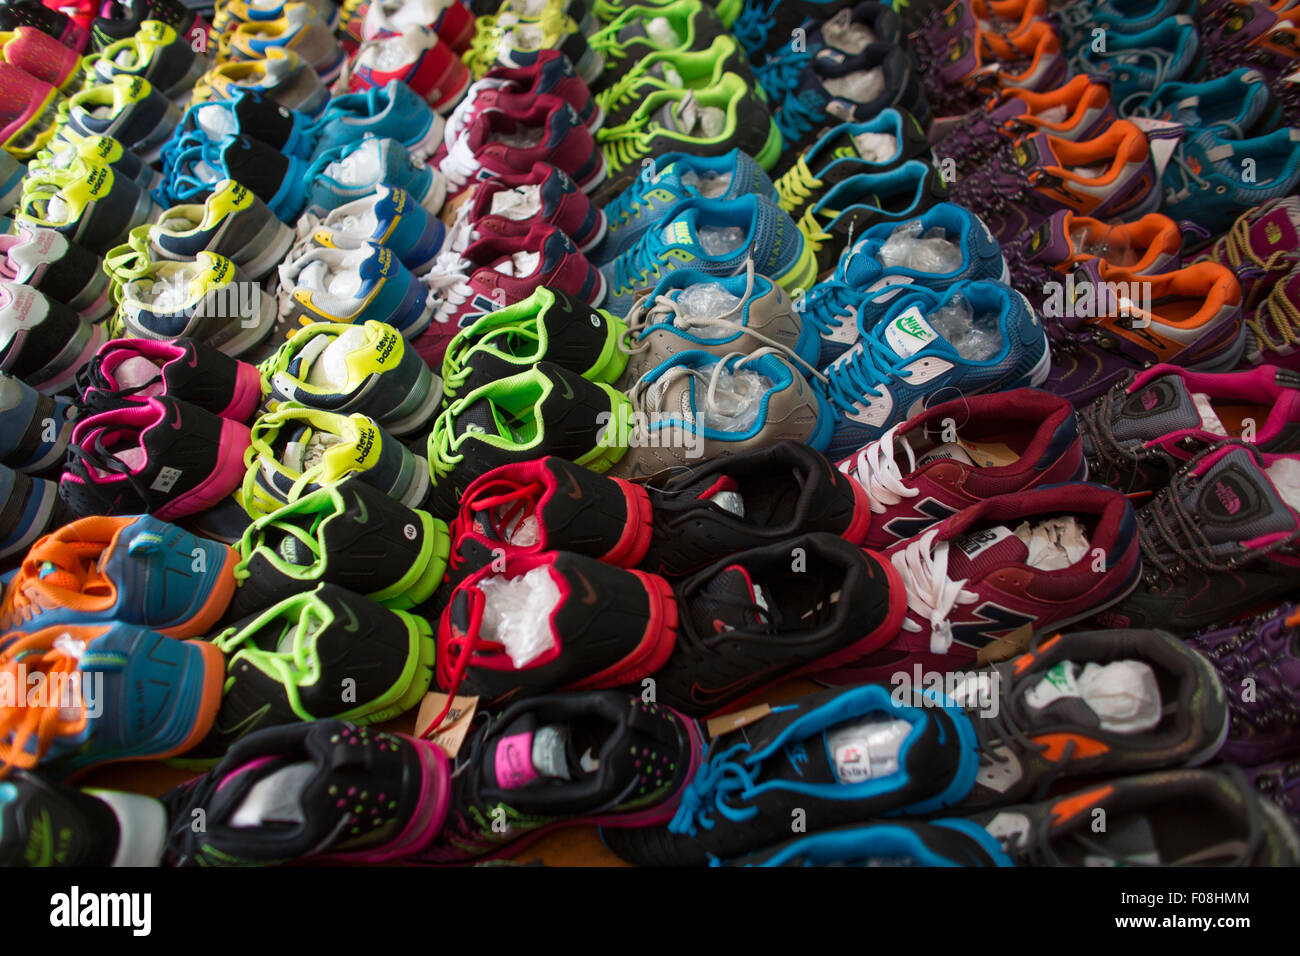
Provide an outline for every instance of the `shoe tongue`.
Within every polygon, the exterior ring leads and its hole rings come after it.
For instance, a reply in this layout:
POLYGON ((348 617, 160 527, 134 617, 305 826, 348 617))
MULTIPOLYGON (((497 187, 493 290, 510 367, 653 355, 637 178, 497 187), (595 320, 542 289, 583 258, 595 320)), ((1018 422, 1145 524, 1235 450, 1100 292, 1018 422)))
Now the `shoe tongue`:
POLYGON ((1026 563, 1029 553, 1027 545, 1006 526, 998 525, 991 527, 972 531, 950 541, 948 552, 948 577, 952 580, 979 580, 999 566, 1026 563))
POLYGON ((251 786, 229 818, 228 825, 234 828, 251 828, 273 824, 300 825, 307 821, 303 802, 303 794, 317 774, 317 765, 313 762, 298 762, 279 767, 268 773, 251 786))
POLYGON ((698 254, 703 251, 697 233, 698 211, 690 207, 674 218, 661 231, 661 240, 667 244, 685 248, 698 254))
POLYGON ((903 311, 886 326, 884 334, 886 344, 900 359, 906 359, 932 344, 943 340, 922 314, 919 307, 914 306, 903 311))
POLYGON ((569 727, 562 725, 538 725, 535 715, 530 712, 521 715, 497 738, 483 765, 489 786, 504 790, 525 789, 545 780, 574 781, 592 772, 597 766, 589 754, 579 757, 572 752, 569 727))
POLYGON ((1235 447, 1210 465, 1195 484, 1178 490, 1195 497, 1190 503, 1199 527, 1212 543, 1237 542, 1275 533, 1293 531, 1298 523, 1296 513, 1283 501, 1278 491, 1256 462, 1250 451, 1243 447, 1235 447))
POLYGON ((306 567, 315 563, 317 557, 312 551, 298 536, 286 533, 275 548, 275 552, 286 562, 293 565, 306 567))
POLYGON ((1197 406, 1182 377, 1175 375, 1165 375, 1153 379, 1140 389, 1129 395, 1112 425, 1112 434, 1120 441, 1139 439, 1144 441, 1155 440, 1175 431, 1200 427, 1203 420, 1197 406))
POLYGON ((1025 137, 1012 144, 1007 152, 1016 166, 1026 171, 1039 167, 1059 167, 1061 164, 1051 148, 1047 133, 1037 133, 1025 137))
MULTIPOLYGON (((311 385, 345 387, 350 380, 348 360, 351 355, 366 347, 368 336, 364 326, 352 326, 336 337, 316 336, 299 355, 306 356, 310 350, 315 349, 315 355, 307 358, 303 366, 307 369, 306 381, 311 385), (324 343, 318 347, 317 342, 324 343)), ((302 372, 295 372, 300 378, 302 372)))
POLYGON ((699 104, 692 92, 689 92, 679 100, 669 100, 658 112, 654 118, 659 124, 674 132, 686 134, 690 134, 694 129, 700 117, 700 109, 699 104))
POLYGON ((735 630, 764 629, 770 621, 768 614, 768 599, 761 586, 754 582, 748 570, 740 565, 730 565, 716 575, 689 600, 688 608, 698 632, 709 636, 735 630))
POLYGON ((1026 691, 1021 701, 1026 723, 1033 728, 1058 726, 1064 723, 1094 729, 1100 726, 1100 718, 1085 700, 1078 684, 1079 666, 1072 661, 1061 661, 1045 672, 1038 682, 1026 691))
POLYGON ((912 724, 883 714, 874 714, 869 717, 844 721, 809 739, 793 741, 764 761, 759 783, 777 779, 813 783, 831 783, 854 784, 877 780, 899 772, 899 754, 902 745, 912 731, 912 724))
POLYGON ((513 439, 513 432, 495 404, 485 398, 476 401, 463 410, 456 418, 456 435, 462 435, 476 431, 499 436, 508 439, 513 439))

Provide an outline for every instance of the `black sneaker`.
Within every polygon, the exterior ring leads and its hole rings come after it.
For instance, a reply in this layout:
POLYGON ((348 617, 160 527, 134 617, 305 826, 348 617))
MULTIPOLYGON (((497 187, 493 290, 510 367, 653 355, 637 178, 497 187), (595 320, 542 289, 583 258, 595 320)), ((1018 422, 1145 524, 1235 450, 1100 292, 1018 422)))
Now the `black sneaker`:
POLYGON ((333 719, 256 731, 238 742, 216 769, 167 792, 163 797, 172 822, 166 845, 166 863, 175 866, 233 866, 272 865, 307 859, 360 863, 388 863, 420 852, 441 828, 448 806, 450 767, 439 746, 401 734, 383 732, 333 719))
POLYGON ((728 867, 883 866, 924 866, 1005 867, 1014 865, 997 840, 985 830, 967 820, 949 819, 926 823, 895 819, 890 821, 843 827, 799 837, 766 849, 724 862, 728 867))
POLYGON ((91 40, 90 32, 84 29, 60 11, 47 7, 39 0, 9 0, 0 4, 0 31, 11 32, 22 26, 34 27, 47 35, 52 37, 79 54, 86 52, 91 40))
POLYGON ((261 399, 261 377, 256 367, 231 357, 202 341, 186 337, 164 340, 124 338, 107 341, 76 377, 81 403, 88 413, 106 411, 141 402, 151 396, 162 395, 185 402, 222 418, 243 423, 253 416, 261 399))
MULTIPOLYGON (((640 14, 647 12, 643 7, 621 14, 607 25, 586 37, 586 46, 603 57, 605 70, 590 86, 593 92, 612 86, 647 56, 660 51, 665 45, 652 36, 649 29, 651 18, 640 14)), ((685 51, 708 50, 715 38, 728 32, 715 10, 706 2, 694 6, 674 5, 667 10, 667 25, 679 40, 670 48, 685 51)), ((581 58, 569 55, 571 62, 578 64, 581 58)))
POLYGON ((917 690, 900 704, 891 698, 891 689, 877 684, 827 691, 786 702, 755 722, 711 741, 705 763, 693 776, 682 796, 680 808, 669 826, 600 831, 605 844, 622 859, 638 865, 699 866, 744 855, 789 839, 795 808, 810 833, 887 815, 933 813, 964 798, 976 773, 977 753, 969 721, 961 711, 917 690))
POLYGON ((42 394, 53 395, 69 391, 73 388, 77 371, 89 361, 106 337, 103 326, 90 323, 70 307, 46 296, 35 288, 0 278, 0 370, 20 378, 42 394))
POLYGON ((1247 777, 1255 790, 1281 809, 1295 827, 1300 827, 1300 756, 1292 756, 1291 758, 1262 765, 1248 770, 1247 777))
POLYGON ((822 455, 790 439, 708 463, 688 471, 654 476, 646 484, 652 508, 650 545, 639 567, 670 578, 688 576, 731 554, 772 544, 808 532, 830 532, 858 545, 865 537, 871 521, 870 503, 860 485, 838 472, 822 455))
POLYGON ((323 487, 253 522, 236 546, 240 560, 234 571, 238 585, 224 620, 234 622, 260 612, 293 595, 312 590, 322 582, 338 586, 391 608, 405 610, 427 600, 438 586, 446 566, 450 541, 446 524, 423 511, 411 509, 356 477, 323 487))
POLYGON ((15 770, 0 785, 0 867, 58 867, 159 866, 167 827, 167 816, 163 804, 149 796, 105 790, 83 791, 48 779, 38 774, 15 770))
POLYGON ((185 767, 210 767, 240 739, 256 729, 331 718, 369 725, 396 717, 419 704, 432 679, 435 645, 428 622, 403 612, 390 610, 332 584, 319 584, 314 590, 297 594, 216 634, 212 640, 227 657, 227 677, 221 706, 209 736, 176 763, 185 767))
POLYGON ((896 635, 906 612, 907 596, 877 557, 834 535, 813 532, 722 559, 678 586, 679 628, 677 646, 667 664, 654 675, 659 700, 692 716, 704 716, 748 697, 780 679, 821 670, 866 656, 896 635))
POLYGON ((19 222, 14 235, 0 236, 0 251, 3 255, 0 273, 12 281, 32 287, 50 299, 63 303, 91 323, 105 319, 113 309, 108 275, 103 269, 100 257, 53 229, 38 227, 19 222))
POLYGON ((1231 768, 1224 772, 1176 770, 1118 779, 1040 803, 1024 804, 974 815, 970 819, 998 838, 1017 866, 1294 866, 1300 863, 1300 838, 1281 810, 1255 792, 1239 770, 1231 768), (1105 829, 1097 830, 1098 811, 1104 812, 1105 829))
POLYGON ((513 856, 548 832, 567 826, 600 823, 608 834, 619 827, 650 827, 667 822, 677 809, 683 788, 699 766, 703 744, 697 725, 668 708, 616 690, 549 695, 521 701, 494 715, 483 715, 462 747, 446 825, 419 862, 457 863, 497 856, 513 856))
POLYGON ((161 21, 172 27, 183 41, 192 44, 198 38, 194 31, 199 30, 204 42, 209 38, 210 26, 191 9, 177 0, 104 0, 91 27, 91 46, 97 52, 119 40, 135 36, 139 31, 141 22, 145 20, 161 21))

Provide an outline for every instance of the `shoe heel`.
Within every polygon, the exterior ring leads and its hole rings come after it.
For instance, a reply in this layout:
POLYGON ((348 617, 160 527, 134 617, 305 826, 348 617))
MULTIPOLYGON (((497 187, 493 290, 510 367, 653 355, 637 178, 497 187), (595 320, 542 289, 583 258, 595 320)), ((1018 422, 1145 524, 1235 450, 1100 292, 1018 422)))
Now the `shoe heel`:
POLYGON ((619 380, 627 365, 630 356, 618 346, 626 330, 626 325, 623 320, 607 313, 605 317, 607 326, 607 338, 600 357, 596 365, 583 376, 589 380, 612 385, 619 380))
POLYGON ((782 275, 770 277, 795 299, 800 292, 810 291, 817 279, 817 258, 812 244, 799 232, 802 243, 801 251, 794 265, 782 275))
POLYGON ((765 171, 770 171, 775 165, 781 154, 783 141, 778 127, 774 119, 769 119, 770 124, 768 137, 755 159, 758 165, 765 171))
POLYGON ((576 464, 582 465, 599 474, 606 472, 625 456, 628 449, 626 427, 633 419, 633 407, 626 395, 603 383, 596 383, 611 396, 611 417, 593 450, 575 460, 576 464), (610 429, 621 426, 625 428, 624 432, 614 436, 614 441, 610 436, 610 429))
POLYGON ((371 599, 394 610, 405 610, 423 603, 432 595, 441 582, 445 573, 451 545, 449 530, 445 522, 422 511, 417 511, 423 526, 425 546, 411 570, 403 579, 384 591, 371 595, 371 599))

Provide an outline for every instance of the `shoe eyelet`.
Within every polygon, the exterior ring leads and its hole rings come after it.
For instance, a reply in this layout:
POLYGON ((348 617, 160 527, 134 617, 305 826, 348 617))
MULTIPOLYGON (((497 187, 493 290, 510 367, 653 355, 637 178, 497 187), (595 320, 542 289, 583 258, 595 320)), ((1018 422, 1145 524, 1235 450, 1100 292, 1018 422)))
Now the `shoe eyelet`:
POLYGON ((1220 184, 1215 191, 1217 194, 1222 195, 1227 192, 1227 186, 1220 184))

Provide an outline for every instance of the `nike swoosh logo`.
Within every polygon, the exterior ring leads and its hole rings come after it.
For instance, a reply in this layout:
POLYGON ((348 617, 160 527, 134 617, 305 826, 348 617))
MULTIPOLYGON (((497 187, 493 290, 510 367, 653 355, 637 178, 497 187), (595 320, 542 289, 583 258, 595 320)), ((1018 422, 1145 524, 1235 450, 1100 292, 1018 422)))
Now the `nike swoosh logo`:
POLYGON ((359 631, 359 621, 352 609, 345 603, 341 605, 343 611, 349 619, 350 623, 343 626, 343 630, 353 633, 359 631))
POLYGON ((357 494, 354 499, 359 513, 356 519, 356 522, 363 525, 368 523, 368 510, 361 496, 357 494))
POLYGON ((564 377, 560 377, 556 380, 561 390, 562 397, 567 401, 572 401, 574 398, 574 392, 569 382, 564 377))
POLYGON ((587 578, 579 571, 575 571, 576 576, 584 588, 585 593, 581 600, 583 604, 594 606, 597 602, 598 597, 595 590, 587 578))
POLYGON ((227 727, 214 726, 215 734, 222 736, 242 736, 255 727, 268 712, 272 708, 270 703, 264 705, 234 725, 227 727))
POLYGON ((182 430, 183 425, 179 409, 177 411, 174 422, 170 423, 171 428, 178 431, 182 430))
POLYGON ((693 702, 703 705, 708 705, 723 697, 734 696, 736 691, 742 689, 748 685, 758 686, 762 678, 769 674, 787 667, 787 664, 776 664, 756 673, 752 674, 723 686, 714 688, 706 688, 701 686, 698 681, 693 683, 690 690, 690 695, 693 702))
POLYGON ((570 489, 566 496, 575 501, 581 500, 582 496, 582 491, 575 479, 571 473, 566 472, 566 479, 570 489))

